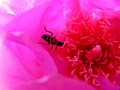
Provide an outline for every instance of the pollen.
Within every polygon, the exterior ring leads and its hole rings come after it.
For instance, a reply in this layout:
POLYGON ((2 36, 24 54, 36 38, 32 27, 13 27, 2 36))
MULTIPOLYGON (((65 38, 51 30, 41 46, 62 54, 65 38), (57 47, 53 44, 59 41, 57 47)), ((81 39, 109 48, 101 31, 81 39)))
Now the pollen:
POLYGON ((111 35, 110 30, 110 24, 108 20, 104 18, 102 19, 97 20, 96 23, 93 24, 89 22, 89 19, 83 20, 78 19, 80 18, 76 18, 72 19, 67 23, 64 34, 65 38, 64 46, 59 50, 60 54, 60 56, 68 65, 67 67, 69 71, 69 76, 74 77, 72 78, 84 80, 93 85, 98 86, 99 86, 99 83, 94 79, 97 77, 104 77, 112 82, 114 82, 116 81, 114 77, 116 76, 119 71, 120 73, 120 41, 115 38, 115 37, 111 35))

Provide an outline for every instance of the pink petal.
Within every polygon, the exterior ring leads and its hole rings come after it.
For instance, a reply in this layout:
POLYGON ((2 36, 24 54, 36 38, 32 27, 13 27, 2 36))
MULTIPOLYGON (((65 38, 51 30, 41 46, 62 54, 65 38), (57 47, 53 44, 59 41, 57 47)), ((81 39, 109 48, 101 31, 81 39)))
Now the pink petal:
POLYGON ((96 7, 94 8, 98 8, 103 10, 104 11, 113 10, 120 5, 114 0, 98 0, 100 1, 94 0, 91 1, 89 0, 90 2, 91 3, 96 7))
POLYGON ((49 6, 46 10, 43 17, 42 16, 41 22, 43 22, 39 24, 43 25, 44 24, 48 29, 48 30, 52 31, 51 30, 55 33, 57 33, 61 31, 62 30, 63 30, 65 24, 66 18, 66 14, 64 17, 64 10, 65 12, 63 5, 64 2, 63 2, 59 0, 52 0, 49 4, 49 6))
POLYGON ((34 0, 29 0, 29 2, 34 2, 33 6, 34 4, 34 7, 39 6, 47 2, 50 2, 50 0, 36 0, 32 1, 34 0))
POLYGON ((31 2, 28 0, 11 0, 9 6, 9 8, 13 11, 15 15, 17 15, 30 9, 33 8, 33 2, 31 2))
MULTIPOLYGON (((48 18, 46 17, 48 16, 45 17, 46 14, 43 13, 50 13, 50 11, 53 7, 52 4, 53 6, 52 2, 48 8, 48 3, 33 9, 25 13, 24 13, 16 18, 16 19, 11 22, 6 26, 4 27, 6 38, 6 39, 14 41, 25 45, 29 47, 37 56, 37 57, 41 57, 38 55, 40 55, 39 50, 40 44, 38 44, 38 42, 42 42, 41 35, 44 35, 42 34, 46 32, 45 31, 43 27, 43 26, 48 24, 45 24, 49 22, 46 21, 46 22, 41 18, 53 19, 51 18, 57 18, 57 15, 56 17, 52 16, 48 18), (47 7, 47 11, 46 9, 47 7), (43 16, 44 14, 44 18, 43 16), (39 13, 40 12, 42 13, 39 13)), ((55 13, 56 13, 60 10, 54 9, 56 10, 51 10, 55 13)), ((51 21, 51 24, 54 24, 54 23, 58 21, 58 20, 55 19, 55 22, 53 20, 53 23, 51 21)), ((55 29, 50 29, 50 31, 55 31, 59 32, 55 29)), ((53 25, 54 28, 56 28, 56 25, 53 25)), ((61 2, 57 2, 59 6, 60 3, 61 2)), ((49 26, 47 29, 49 30, 49 26)), ((61 25, 60 27, 62 27, 61 25)))
POLYGON ((4 12, 5 13, 13 14, 14 15, 18 15, 31 9, 35 7, 43 4, 49 1, 50 0, 39 1, 41 0, 3 0, 1 1, 0 2, 0 11, 4 12))
MULTIPOLYGON (((13 40, 17 42, 24 43, 24 44, 29 43, 32 41, 34 42, 38 42, 39 41, 41 36, 45 31, 43 27, 44 25, 48 28, 47 29, 55 33, 57 33, 62 30, 63 30, 64 27, 63 27, 65 23, 67 14, 66 13, 64 17, 64 11, 66 11, 70 9, 64 10, 62 9, 64 9, 62 5, 67 2, 63 2, 63 4, 58 0, 53 0, 52 2, 48 3, 44 3, 44 4, 29 11, 24 13, 21 15, 16 17, 16 19, 15 19, 3 28, 5 31, 7 38, 8 39, 13 40), (56 6, 57 4, 57 8, 56 6)), ((72 7, 76 5, 71 5, 72 7)), ((64 7, 66 7, 65 5, 64 7)))
POLYGON ((36 48, 39 47, 41 46, 37 43, 39 42, 43 42, 41 40, 41 36, 45 31, 43 27, 44 25, 48 25, 48 29, 47 27, 48 31, 50 27, 49 28, 48 22, 50 25, 50 23, 52 24, 52 28, 53 28, 55 29, 50 29, 50 31, 58 32, 59 28, 56 30, 55 28, 59 27, 59 26, 63 28, 61 24, 60 26, 59 24, 63 22, 61 22, 59 20, 60 19, 62 18, 63 21, 62 15, 61 16, 62 11, 61 12, 61 6, 59 11, 59 8, 58 10, 52 5, 58 4, 59 7, 61 5, 60 1, 57 2, 57 1, 52 4, 52 2, 50 3, 46 3, 42 5, 27 12, 26 12, 19 16, 3 28, 5 31, 6 39, 11 40, 16 42, 21 43, 28 46, 28 47, 32 49, 33 52, 37 54, 38 58, 39 56, 39 52, 38 54, 39 49, 40 48, 36 48), (59 12, 60 10, 60 13, 60 14, 57 15, 57 14, 54 16, 55 13, 59 12), (48 14, 50 14, 50 16, 45 16, 48 14), (59 16, 60 18, 56 17, 59 15, 61 15, 59 16), (35 46, 35 42, 37 46, 37 47, 35 46), (48 4, 50 4, 49 8, 48 5, 48 4), (52 15, 51 12, 51 11, 53 11, 52 15), (59 23, 58 24, 58 20, 60 22, 59 23), (53 25, 56 24, 57 21, 57 23, 57 25, 53 25), (50 20, 53 19, 55 20, 50 20))
MULTIPOLYGON (((34 3, 37 1, 35 0, 5 0, 0 2, 1 6, 0 7, 1 11, 11 14, 18 15, 24 12, 29 10, 35 6, 34 3)), ((40 2, 36 2, 40 5, 40 4, 44 4, 40 2)), ((43 1, 46 2, 46 0, 43 1)))
POLYGON ((3 28, 5 30, 6 38, 12 40, 13 40, 20 43, 27 44, 33 42, 38 43, 40 40, 42 34, 43 36, 43 33, 45 33, 44 27, 45 25, 47 29, 53 32, 54 31, 58 32, 61 29, 58 27, 62 27, 63 29, 63 25, 61 25, 64 19, 62 16, 62 12, 61 8, 56 9, 54 6, 56 4, 61 7, 61 6, 60 2, 52 2, 50 3, 46 3, 27 12, 26 12, 19 16, 3 28), (59 13, 57 12, 61 13, 60 14, 57 14, 59 13), (57 13, 56 15, 53 14, 57 13), (48 6, 49 4, 49 8, 48 6), (59 15, 59 18, 58 17, 58 16, 59 15), (54 12, 51 12, 52 11, 54 12))
POLYGON ((117 77, 117 85, 120 86, 120 71, 117 77))
POLYGON ((36 9, 30 11, 32 12, 25 13, 14 20, 4 27, 5 32, 2 34, 6 36, 5 45, 4 43, 1 52, 2 53, 0 57, 1 63, 0 69, 1 73, 0 85, 1 83, 5 89, 11 87, 15 86, 21 83, 32 80, 37 79, 47 74, 57 73, 55 72, 57 72, 56 68, 52 59, 49 55, 42 47, 38 46, 38 42, 34 43, 33 41, 35 41, 37 35, 33 35, 36 34, 38 34, 39 31, 39 21, 41 18, 42 14, 46 8, 48 4, 44 4, 36 9), (23 45, 24 43, 25 44, 30 47, 27 47, 23 45), (35 32, 35 30, 38 31, 38 32, 35 32), (42 12, 39 14, 37 13, 42 12), (31 17, 30 15, 31 13, 31 17), (19 43, 23 43, 21 44, 19 43))
MULTIPOLYGON (((120 13, 118 12, 114 12, 112 16, 110 18, 111 28, 111 32, 115 37, 119 38, 120 41, 120 13)), ((119 11, 120 11, 120 10, 119 9, 119 11)))
POLYGON ((49 54, 42 48, 43 47, 36 48, 40 50, 35 52, 38 54, 36 54, 27 47, 21 44, 6 40, 2 47, 0 51, 0 80, 0 84, 3 84, 3 87, 9 88, 20 84, 21 83, 29 82, 30 80, 34 80, 42 77, 43 76, 55 73, 57 73, 57 70, 53 61, 49 54))
POLYGON ((102 90, 119 90, 120 88, 120 87, 116 85, 116 84, 111 82, 107 79, 100 77, 102 78, 98 77, 100 78, 96 78, 97 82, 101 85, 102 90))
POLYGON ((0 3, 1 4, 0 8, 3 12, 11 14, 17 15, 28 10, 32 8, 33 6, 32 2, 31 2, 28 0, 2 0, 0 3))
POLYGON ((40 20, 44 12, 44 11, 48 5, 49 4, 45 4, 41 6, 31 10, 31 11, 26 12, 23 14, 17 17, 15 18, 17 19, 15 19, 6 26, 4 28, 7 38, 8 39, 16 41, 16 42, 25 43, 31 42, 34 38, 35 41, 35 39, 39 39, 39 37, 36 37, 40 34, 40 30, 41 30, 39 26, 40 22, 40 20))
MULTIPOLYGON (((56 65, 58 72, 64 75, 68 75, 68 70, 67 72, 68 68, 67 70, 68 64, 69 63, 67 63, 63 60, 61 60, 61 56, 60 58, 59 54, 57 51, 53 53, 53 50, 49 51, 49 52, 53 59, 56 65)), ((59 49, 62 49, 58 47, 58 50, 59 52, 59 49)), ((54 48, 53 47, 53 49, 54 49, 54 48)))
POLYGON ((50 77, 43 77, 45 78, 38 80, 40 81, 35 81, 30 83, 26 83, 26 84, 19 86, 13 89, 14 90, 96 90, 94 88, 90 86, 86 83, 82 81, 78 81, 70 79, 71 78, 67 78, 60 76, 54 76, 50 77))
POLYGON ((91 0, 93 1, 89 0, 84 0, 86 1, 82 0, 80 2, 80 3, 82 11, 82 13, 88 15, 93 13, 98 15, 98 17, 100 13, 104 13, 108 15, 110 15, 113 10, 114 12, 114 8, 115 10, 118 6, 119 8, 120 3, 117 3, 120 1, 116 0, 102 0, 96 1, 98 0, 91 0))
POLYGON ((14 17, 14 15, 9 14, 0 12, 0 20, 1 18, 0 24, 0 28, 2 28, 11 21, 14 17))

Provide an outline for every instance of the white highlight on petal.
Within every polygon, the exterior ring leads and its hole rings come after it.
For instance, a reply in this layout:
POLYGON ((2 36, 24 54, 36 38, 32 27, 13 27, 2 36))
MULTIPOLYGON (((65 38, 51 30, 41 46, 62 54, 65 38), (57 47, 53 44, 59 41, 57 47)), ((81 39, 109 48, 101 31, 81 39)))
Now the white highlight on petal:
POLYGON ((11 10, 9 6, 11 2, 9 1, 11 0, 0 0, 0 7, 1 11, 5 12, 6 10, 7 12, 7 13, 15 15, 15 13, 11 10))
POLYGON ((41 78, 37 81, 40 83, 44 83, 48 81, 50 77, 51 76, 45 76, 41 78))
POLYGON ((9 0, 0 0, 0 4, 4 3, 2 2, 7 2, 9 0))
POLYGON ((102 11, 103 10, 97 9, 93 9, 95 10, 91 13, 91 17, 94 19, 99 19, 101 15, 102 11))
POLYGON ((11 33, 16 36, 18 36, 22 35, 22 32, 17 32, 19 31, 11 33))

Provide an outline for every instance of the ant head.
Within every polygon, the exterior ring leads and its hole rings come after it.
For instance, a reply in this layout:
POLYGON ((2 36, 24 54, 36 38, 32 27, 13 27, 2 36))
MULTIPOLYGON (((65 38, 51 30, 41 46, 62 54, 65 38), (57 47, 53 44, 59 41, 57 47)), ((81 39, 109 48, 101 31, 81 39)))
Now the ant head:
POLYGON ((40 37, 44 39, 45 39, 49 37, 49 35, 45 34, 40 37))

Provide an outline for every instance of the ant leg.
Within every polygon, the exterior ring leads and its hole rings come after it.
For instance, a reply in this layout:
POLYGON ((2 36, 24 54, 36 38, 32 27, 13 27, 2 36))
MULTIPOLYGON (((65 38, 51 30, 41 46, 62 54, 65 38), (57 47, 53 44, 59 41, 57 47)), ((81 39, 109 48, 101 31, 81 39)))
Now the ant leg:
POLYGON ((45 31, 51 33, 51 38, 53 35, 53 33, 47 30, 45 26, 44 27, 45 31))
POLYGON ((38 42, 38 44, 40 44, 49 45, 50 43, 48 41, 48 44, 42 42, 38 42))
POLYGON ((52 46, 50 49, 47 50, 51 50, 53 47, 53 44, 51 44, 52 46))
POLYGON ((56 51, 58 46, 56 45, 55 51, 56 51))

